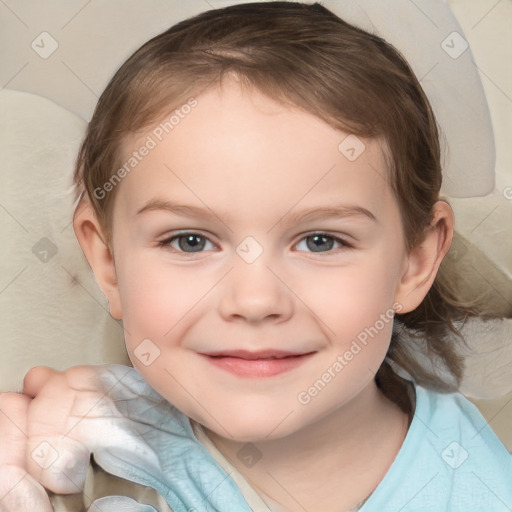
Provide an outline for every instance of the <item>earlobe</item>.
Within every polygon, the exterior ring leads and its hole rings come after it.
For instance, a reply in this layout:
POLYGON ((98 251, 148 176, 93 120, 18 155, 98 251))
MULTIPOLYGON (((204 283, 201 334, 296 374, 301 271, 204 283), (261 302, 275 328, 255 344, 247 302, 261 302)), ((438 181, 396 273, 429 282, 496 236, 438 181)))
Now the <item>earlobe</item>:
POLYGON ((116 319, 120 320, 122 317, 122 313, 119 293, 117 283, 114 260, 111 249, 106 241, 102 229, 91 204, 88 198, 84 197, 80 202, 75 212, 73 219, 73 225, 76 237, 81 247, 101 289, 109 301, 110 309, 110 314, 116 319))
POLYGON ((452 242, 454 221, 453 212, 449 204, 444 201, 438 201, 434 204, 431 224, 425 231, 424 239, 411 249, 407 257, 407 264, 394 299, 403 306, 400 313, 412 312, 422 302, 432 285, 439 269, 440 264, 450 248, 452 242))

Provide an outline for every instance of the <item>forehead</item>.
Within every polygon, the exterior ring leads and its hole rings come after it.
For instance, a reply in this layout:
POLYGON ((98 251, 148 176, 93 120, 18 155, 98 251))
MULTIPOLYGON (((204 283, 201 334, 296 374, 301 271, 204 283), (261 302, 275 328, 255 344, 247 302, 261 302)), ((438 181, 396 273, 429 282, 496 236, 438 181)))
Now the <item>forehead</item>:
POLYGON ((378 210, 395 205, 387 181, 388 173, 381 145, 377 140, 363 139, 335 129, 316 116, 273 100, 255 90, 243 89, 235 81, 225 81, 221 87, 214 88, 195 98, 195 107, 183 109, 172 119, 169 115, 142 135, 128 138, 124 145, 124 160, 128 161, 144 145, 151 147, 124 180, 118 193, 125 208, 138 209, 151 199, 158 198, 184 201, 203 206, 211 204, 225 211, 233 210, 238 215, 253 215, 261 210, 262 205, 273 210, 272 215, 289 211, 295 204, 306 207, 314 206, 319 202, 361 202, 378 210))

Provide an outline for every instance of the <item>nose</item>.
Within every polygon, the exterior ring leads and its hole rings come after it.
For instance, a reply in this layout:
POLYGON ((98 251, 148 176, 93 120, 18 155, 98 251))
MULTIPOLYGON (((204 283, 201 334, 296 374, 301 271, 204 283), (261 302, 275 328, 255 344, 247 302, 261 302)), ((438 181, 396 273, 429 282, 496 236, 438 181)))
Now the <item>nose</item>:
POLYGON ((267 265, 264 259, 260 258, 255 262, 249 264, 239 258, 232 270, 224 281, 219 306, 219 314, 227 321, 236 321, 256 324, 261 323, 280 323, 289 319, 293 314, 293 294, 280 278, 267 265))

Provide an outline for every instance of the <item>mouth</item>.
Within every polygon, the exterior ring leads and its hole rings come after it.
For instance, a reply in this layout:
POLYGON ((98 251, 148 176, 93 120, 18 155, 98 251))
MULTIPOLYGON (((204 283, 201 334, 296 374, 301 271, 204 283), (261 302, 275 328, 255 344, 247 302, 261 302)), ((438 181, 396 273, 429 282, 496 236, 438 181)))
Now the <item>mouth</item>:
POLYGON ((210 364, 220 369, 241 377, 250 377, 254 378, 263 377, 271 377, 291 370, 300 366, 316 352, 300 353, 295 353, 271 349, 253 352, 244 350, 228 351, 223 351, 199 354, 208 360, 210 364))

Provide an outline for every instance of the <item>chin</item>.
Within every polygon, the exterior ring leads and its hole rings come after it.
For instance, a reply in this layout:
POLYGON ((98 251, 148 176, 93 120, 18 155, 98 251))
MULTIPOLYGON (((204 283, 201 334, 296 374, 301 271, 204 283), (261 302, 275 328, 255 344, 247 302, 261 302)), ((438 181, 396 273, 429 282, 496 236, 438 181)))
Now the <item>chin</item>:
POLYGON ((228 415, 223 415, 221 421, 219 416, 215 416, 219 423, 214 422, 210 420, 202 424, 223 438, 236 442, 245 443, 253 443, 264 442, 273 440, 288 436, 297 430, 300 426, 296 424, 296 417, 292 423, 291 418, 294 414, 289 412, 283 413, 282 410, 278 413, 269 410, 263 411, 259 414, 253 410, 249 411, 242 409, 237 411, 233 409, 236 413, 232 412, 228 415), (218 425, 226 425, 226 431, 218 425))

